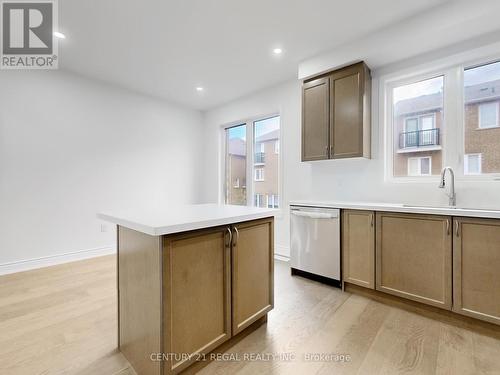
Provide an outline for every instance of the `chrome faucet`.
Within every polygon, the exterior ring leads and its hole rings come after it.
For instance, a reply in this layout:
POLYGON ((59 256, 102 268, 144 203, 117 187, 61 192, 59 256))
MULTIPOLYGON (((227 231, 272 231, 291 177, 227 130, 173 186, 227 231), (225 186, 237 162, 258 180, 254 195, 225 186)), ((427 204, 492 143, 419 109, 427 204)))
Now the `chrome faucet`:
POLYGON ((439 188, 440 188, 444 189, 446 185, 446 181, 445 179, 446 175, 446 171, 450 172, 451 179, 450 188, 450 192, 448 193, 447 194, 449 198, 449 206, 455 206, 456 204, 455 182, 455 177, 453 169, 450 167, 447 167, 443 168, 441 173, 440 180, 439 188))

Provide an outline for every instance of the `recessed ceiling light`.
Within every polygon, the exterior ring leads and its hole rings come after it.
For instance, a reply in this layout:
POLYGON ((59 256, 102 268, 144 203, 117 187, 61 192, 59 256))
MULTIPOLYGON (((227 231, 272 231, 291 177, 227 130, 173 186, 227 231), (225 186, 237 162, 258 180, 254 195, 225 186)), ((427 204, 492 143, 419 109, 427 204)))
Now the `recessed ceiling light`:
POLYGON ((200 92, 204 91, 204 88, 200 86, 198 87, 196 87, 196 91, 200 92))
POLYGON ((59 32, 55 31, 57 32, 54 32, 53 35, 57 38, 62 39, 66 39, 66 37, 63 33, 59 32))
POLYGON ((281 48, 274 48, 273 51, 274 54, 278 55, 282 53, 283 52, 281 48))

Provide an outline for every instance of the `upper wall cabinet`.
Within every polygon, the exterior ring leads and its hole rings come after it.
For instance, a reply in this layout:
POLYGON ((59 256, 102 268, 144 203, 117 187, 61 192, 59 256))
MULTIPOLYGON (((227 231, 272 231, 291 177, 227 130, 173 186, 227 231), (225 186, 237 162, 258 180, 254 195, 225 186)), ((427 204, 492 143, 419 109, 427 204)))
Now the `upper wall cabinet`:
POLYGON ((370 158, 370 132, 371 82, 370 71, 366 65, 362 62, 315 77, 304 81, 302 97, 302 161, 306 161, 358 157, 370 158))

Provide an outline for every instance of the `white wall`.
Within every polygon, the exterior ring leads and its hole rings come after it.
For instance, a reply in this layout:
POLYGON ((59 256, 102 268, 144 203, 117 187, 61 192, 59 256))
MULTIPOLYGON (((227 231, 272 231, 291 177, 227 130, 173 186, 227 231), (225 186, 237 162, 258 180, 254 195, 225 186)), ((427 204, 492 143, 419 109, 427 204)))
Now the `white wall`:
MULTIPOLYGON (((0 273, 36 266, 44 261, 22 263, 18 262, 94 249, 77 257, 108 251, 115 245, 115 230, 111 224, 107 224, 107 232, 101 233, 101 222, 96 219, 96 212, 138 204, 149 206, 199 202, 201 174, 200 159, 202 118, 200 112, 184 109, 164 102, 59 71, 1 71, 0 76, 0 273)), ((51 263, 69 258, 67 256, 46 260, 51 263)))
MULTIPOLYGON (((366 202, 385 202, 436 205, 448 205, 447 198, 443 191, 437 188, 437 183, 391 183, 384 180, 383 124, 379 120, 379 76, 403 68, 411 70, 411 66, 421 59, 416 58, 373 72, 372 113, 372 159, 346 159, 304 163, 300 162, 301 89, 299 81, 294 80, 235 101, 205 114, 206 136, 206 144, 205 177, 206 181, 205 200, 214 201, 218 199, 221 180, 220 125, 253 116, 278 111, 282 116, 282 150, 284 158, 284 215, 276 223, 277 252, 283 255, 289 255, 289 228, 288 205, 290 201, 304 199, 326 201, 330 200, 366 202)), ((458 204, 465 207, 492 208, 500 209, 500 182, 483 183, 458 181, 456 186, 458 204)))
POLYGON ((473 45, 479 43, 492 43, 498 41, 499 31, 497 16, 500 11, 500 3, 496 0, 456 0, 445 2, 438 6, 369 34, 363 38, 340 45, 331 50, 301 62, 298 69, 298 77, 302 79, 336 67, 363 60, 374 70, 400 60, 411 58, 428 52, 451 48, 459 44, 463 47, 469 40, 473 40, 473 45))

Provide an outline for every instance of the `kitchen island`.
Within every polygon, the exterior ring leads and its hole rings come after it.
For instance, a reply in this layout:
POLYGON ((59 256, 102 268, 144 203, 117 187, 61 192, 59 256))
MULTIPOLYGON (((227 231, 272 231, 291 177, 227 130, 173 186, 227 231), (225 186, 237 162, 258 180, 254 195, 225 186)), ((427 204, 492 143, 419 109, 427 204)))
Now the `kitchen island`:
POLYGON ((120 349, 139 375, 158 375, 179 373, 198 361, 207 360, 207 354, 246 329, 266 321, 268 312, 273 308, 273 268, 274 216, 277 210, 249 207, 211 204, 170 207, 166 210, 135 212, 101 213, 98 218, 117 224, 118 308, 118 343, 120 349))

